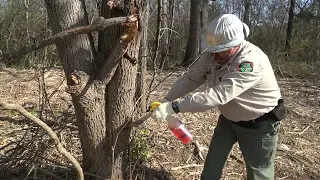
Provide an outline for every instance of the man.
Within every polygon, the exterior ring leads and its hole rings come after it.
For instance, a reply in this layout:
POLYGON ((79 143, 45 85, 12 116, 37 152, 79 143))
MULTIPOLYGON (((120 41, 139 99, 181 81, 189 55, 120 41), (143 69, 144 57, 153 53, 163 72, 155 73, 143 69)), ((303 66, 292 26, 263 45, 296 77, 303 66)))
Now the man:
POLYGON ((267 55, 256 46, 245 40, 249 33, 249 28, 237 16, 230 14, 224 14, 214 19, 208 26, 202 40, 202 46, 205 51, 199 59, 194 62, 182 78, 176 81, 160 106, 153 111, 152 117, 157 120, 166 119, 168 120, 173 114, 189 112, 203 112, 211 109, 217 106, 221 113, 211 141, 201 177, 202 180, 215 180, 220 179, 225 162, 234 144, 238 142, 246 164, 247 174, 247 179, 252 180, 267 180, 274 179, 274 162, 278 138, 278 132, 280 121, 284 115, 284 107, 279 87, 276 80, 273 70, 267 55), (190 96, 183 97, 188 93, 193 91, 207 81, 209 89, 202 92, 197 92, 190 96))

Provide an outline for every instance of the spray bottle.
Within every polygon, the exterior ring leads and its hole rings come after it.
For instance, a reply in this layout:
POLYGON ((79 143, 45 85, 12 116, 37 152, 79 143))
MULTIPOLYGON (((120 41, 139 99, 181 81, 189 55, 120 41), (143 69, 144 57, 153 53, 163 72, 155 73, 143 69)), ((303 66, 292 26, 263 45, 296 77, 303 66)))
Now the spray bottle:
MULTIPOLYGON (((189 144, 192 140, 192 136, 191 134, 186 128, 179 118, 175 116, 170 116, 172 117, 168 117, 167 121, 168 123, 168 127, 178 140, 179 140, 184 144, 189 144)), ((155 109, 162 103, 159 102, 153 102, 150 108, 148 109, 152 111, 155 109)))
POLYGON ((188 144, 192 141, 192 137, 191 133, 187 130, 183 123, 182 123, 178 117, 172 116, 167 119, 168 124, 168 128, 170 129, 177 139, 178 139, 184 144, 188 144))

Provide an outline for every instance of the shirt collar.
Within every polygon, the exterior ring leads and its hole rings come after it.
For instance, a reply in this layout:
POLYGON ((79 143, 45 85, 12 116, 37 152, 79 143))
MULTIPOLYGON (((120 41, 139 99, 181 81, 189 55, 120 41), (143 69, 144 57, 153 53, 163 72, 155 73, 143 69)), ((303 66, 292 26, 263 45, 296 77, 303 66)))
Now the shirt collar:
POLYGON ((231 56, 229 60, 224 64, 222 65, 215 61, 215 64, 217 68, 222 70, 223 69, 229 67, 232 62, 240 55, 243 50, 245 45, 247 41, 245 39, 240 45, 239 49, 238 50, 235 54, 231 56))

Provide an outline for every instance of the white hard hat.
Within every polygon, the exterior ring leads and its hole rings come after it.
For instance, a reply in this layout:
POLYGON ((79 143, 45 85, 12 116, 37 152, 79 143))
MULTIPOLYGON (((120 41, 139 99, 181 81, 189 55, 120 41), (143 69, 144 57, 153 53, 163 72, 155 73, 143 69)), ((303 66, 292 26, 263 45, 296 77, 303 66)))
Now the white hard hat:
POLYGON ((224 14, 217 17, 210 22, 203 36, 202 35, 201 45, 204 50, 216 53, 217 52, 221 52, 229 49, 242 43, 247 36, 248 38, 249 32, 249 27, 239 19, 236 15, 230 14, 224 14))

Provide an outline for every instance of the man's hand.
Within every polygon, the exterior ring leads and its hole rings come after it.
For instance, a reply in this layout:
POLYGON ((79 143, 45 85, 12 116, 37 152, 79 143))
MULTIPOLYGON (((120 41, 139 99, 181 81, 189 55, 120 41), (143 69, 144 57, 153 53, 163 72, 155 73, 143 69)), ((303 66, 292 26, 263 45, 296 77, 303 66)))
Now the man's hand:
POLYGON ((155 120, 164 120, 169 118, 174 114, 175 114, 174 110, 172 108, 171 102, 167 102, 161 103, 157 102, 153 102, 150 106, 150 111, 152 111, 152 115, 151 117, 155 120))
POLYGON ((163 99, 159 101, 155 101, 151 103, 151 106, 150 104, 147 110, 147 112, 150 112, 151 110, 151 112, 155 110, 157 108, 163 103, 170 102, 168 100, 164 98, 165 99, 163 99))
POLYGON ((162 104, 161 102, 155 101, 150 104, 152 105, 149 105, 147 112, 151 112, 150 111, 152 112, 162 104))

